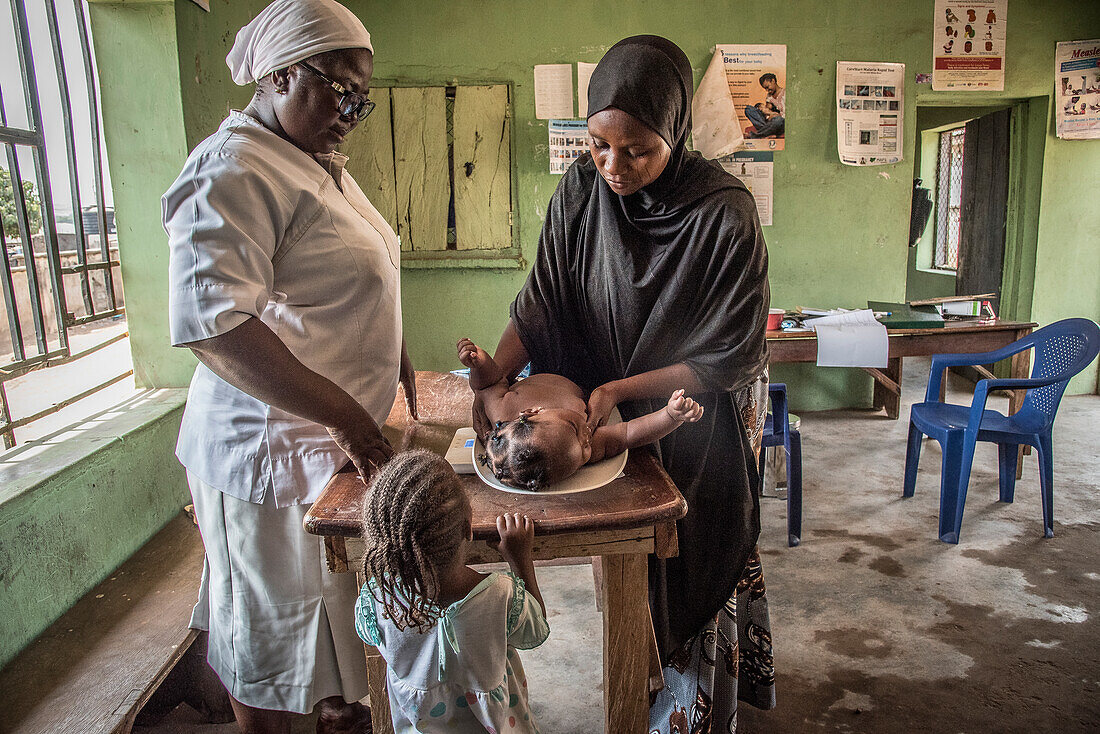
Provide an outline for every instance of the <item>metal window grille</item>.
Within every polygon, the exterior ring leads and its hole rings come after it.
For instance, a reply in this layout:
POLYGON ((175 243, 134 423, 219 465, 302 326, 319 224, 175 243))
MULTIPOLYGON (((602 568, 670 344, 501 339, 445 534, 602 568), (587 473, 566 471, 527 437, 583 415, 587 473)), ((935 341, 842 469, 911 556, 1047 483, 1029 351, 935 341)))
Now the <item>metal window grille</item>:
POLYGON ((73 395, 49 396, 57 402, 30 415, 11 416, 6 385, 30 372, 76 361, 128 337, 125 331, 74 352, 69 343, 74 328, 123 315, 125 309, 116 294, 119 264, 112 212, 106 206, 97 93, 83 0, 59 0, 72 5, 63 19, 75 25, 75 43, 70 33, 62 34, 55 0, 31 0, 37 30, 33 38, 25 0, 10 0, 10 16, 0 11, 0 23, 8 23, 18 59, 21 94, 14 95, 0 86, 0 142, 5 152, 0 167, 11 182, 10 200, 5 202, 13 232, 0 225, 0 282, 10 344, 0 343, 0 432, 6 449, 15 445, 15 430, 131 376, 132 369, 73 395), (72 207, 72 237, 60 237, 49 170, 43 121, 43 89, 51 71, 56 77, 56 99, 50 99, 51 109, 61 110, 68 201, 72 207), (78 146, 75 119, 89 119, 91 146, 78 146), (82 75, 85 91, 75 101, 71 93, 73 75, 82 75), (91 189, 80 181, 79 171, 90 171, 91 189), (36 71, 35 59, 51 58, 52 70, 45 64, 36 71), (40 210, 41 226, 38 230, 35 209, 40 210), (82 111, 81 118, 74 118, 74 106, 82 111))
POLYGON ((959 245, 961 230, 961 197, 965 128, 958 128, 941 133, 937 166, 937 195, 936 208, 937 224, 935 249, 933 266, 937 268, 957 271, 959 245))

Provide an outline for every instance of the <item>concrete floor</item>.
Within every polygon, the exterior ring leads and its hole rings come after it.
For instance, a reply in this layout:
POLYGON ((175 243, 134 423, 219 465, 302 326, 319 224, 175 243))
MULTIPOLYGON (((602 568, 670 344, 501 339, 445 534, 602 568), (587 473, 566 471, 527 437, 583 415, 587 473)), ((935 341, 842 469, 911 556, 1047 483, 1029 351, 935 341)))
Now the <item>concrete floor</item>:
MULTIPOLYGON (((741 707, 740 732, 1090 732, 1100 730, 1100 457, 1095 431, 1100 419, 1100 395, 1064 398, 1055 429, 1055 538, 1043 539, 1036 460, 1026 457, 1014 504, 997 503, 996 448, 979 444, 959 546, 946 545, 936 539, 940 452, 935 442, 925 442, 915 498, 901 499, 908 408, 897 422, 866 410, 801 414, 805 480, 803 545, 787 549, 783 501, 764 498, 761 548, 769 594, 776 659, 778 707, 769 713, 741 707)), ((551 638, 541 649, 524 653, 533 706, 543 731, 554 734, 601 732, 600 619, 595 610, 590 566, 540 567, 538 576, 550 609, 551 638)), ((159 726, 134 731, 187 734, 230 734, 236 727, 201 725, 184 704, 159 726)), ((922 398, 928 361, 910 360, 903 379, 907 403, 922 398)), ((964 384, 952 382, 948 400, 969 403, 964 384)), ((295 731, 312 732, 312 722, 303 716, 295 731)), ((990 405, 1003 411, 1008 400, 994 397, 990 405)))

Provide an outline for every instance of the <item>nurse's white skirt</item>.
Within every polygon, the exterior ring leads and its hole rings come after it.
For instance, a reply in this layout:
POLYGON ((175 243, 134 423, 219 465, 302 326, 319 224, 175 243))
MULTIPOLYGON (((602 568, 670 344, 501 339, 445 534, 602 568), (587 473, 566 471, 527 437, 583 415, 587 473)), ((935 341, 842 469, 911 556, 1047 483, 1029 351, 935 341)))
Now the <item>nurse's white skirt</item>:
POLYGON ((187 473, 206 553, 199 597, 189 627, 209 631, 208 661, 231 695, 241 703, 255 708, 307 713, 323 698, 339 695, 350 703, 368 694, 364 649, 354 627, 354 607, 358 592, 355 573, 332 574, 327 569, 322 538, 305 533, 302 523, 308 504, 276 509, 270 489, 263 504, 250 503, 226 495, 187 473))

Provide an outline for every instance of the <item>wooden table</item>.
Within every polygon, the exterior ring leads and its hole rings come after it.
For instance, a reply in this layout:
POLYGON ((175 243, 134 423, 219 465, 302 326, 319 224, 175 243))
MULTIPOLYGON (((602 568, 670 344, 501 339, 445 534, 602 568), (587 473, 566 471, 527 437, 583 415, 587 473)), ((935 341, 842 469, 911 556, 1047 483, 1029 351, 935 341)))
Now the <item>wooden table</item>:
MULTIPOLYGON (((652 454, 641 449, 630 453, 623 477, 596 490, 564 495, 537 495, 508 493, 489 487, 472 474, 461 477, 473 509, 474 546, 471 550, 471 563, 499 562, 502 557, 485 542, 496 538, 495 517, 506 512, 523 512, 536 521, 534 554, 537 559, 601 556, 603 572, 602 588, 605 731, 625 734, 647 732, 649 719, 648 686, 652 632, 649 618, 647 557, 651 552, 662 558, 678 555, 676 521, 686 515, 687 503, 652 454)), ((465 378, 448 374, 417 372, 419 423, 408 419, 400 394, 382 431, 396 449, 427 448, 443 455, 456 429, 471 424, 472 393, 465 378)), ((329 567, 332 572, 362 571, 363 548, 358 515, 367 489, 350 467, 335 475, 305 518, 306 531, 324 536, 329 567)), ((375 732, 391 732, 384 662, 374 648, 367 648, 367 663, 375 732)))
MULTIPOLYGON (((889 329, 888 366, 884 369, 862 368, 875 379, 874 408, 885 408, 887 417, 897 419, 900 413, 902 361, 904 357, 927 356, 938 354, 986 352, 1001 348, 1031 333, 1036 324, 1032 323, 998 320, 984 323, 949 321, 941 328, 909 329, 889 329)), ((817 340, 814 332, 794 332, 768 331, 769 364, 803 362, 817 362, 817 340)), ((1029 376, 1030 354, 1026 351, 1012 357, 1011 378, 1025 378, 1029 376)), ((1015 413, 1022 405, 1024 391, 1011 391, 1009 413, 1015 413)), ((992 374, 983 367, 976 367, 983 377, 992 378, 992 374)))

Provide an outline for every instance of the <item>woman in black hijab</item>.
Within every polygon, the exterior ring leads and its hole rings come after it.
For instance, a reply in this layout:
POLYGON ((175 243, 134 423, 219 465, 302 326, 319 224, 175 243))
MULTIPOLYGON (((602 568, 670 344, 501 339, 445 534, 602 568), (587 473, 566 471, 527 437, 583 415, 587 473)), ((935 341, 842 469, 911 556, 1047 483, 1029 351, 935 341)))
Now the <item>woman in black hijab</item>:
POLYGON ((668 560, 650 559, 650 602, 667 684, 650 713, 652 731, 733 730, 737 696, 763 708, 774 705, 773 671, 763 583, 755 547, 759 531, 756 458, 766 405, 767 386, 765 328, 769 301, 767 254, 753 198, 741 181, 685 147, 691 126, 692 71, 687 58, 675 44, 657 36, 637 36, 620 41, 606 53, 591 77, 589 88, 590 153, 578 158, 562 179, 550 203, 532 273, 512 306, 511 318, 495 359, 514 375, 530 359, 532 371, 565 374, 589 392, 589 421, 599 425, 617 402, 625 419, 655 410, 671 391, 682 387, 705 407, 703 419, 662 438, 657 449, 664 467, 688 501, 688 515, 678 523, 680 556, 668 560))

